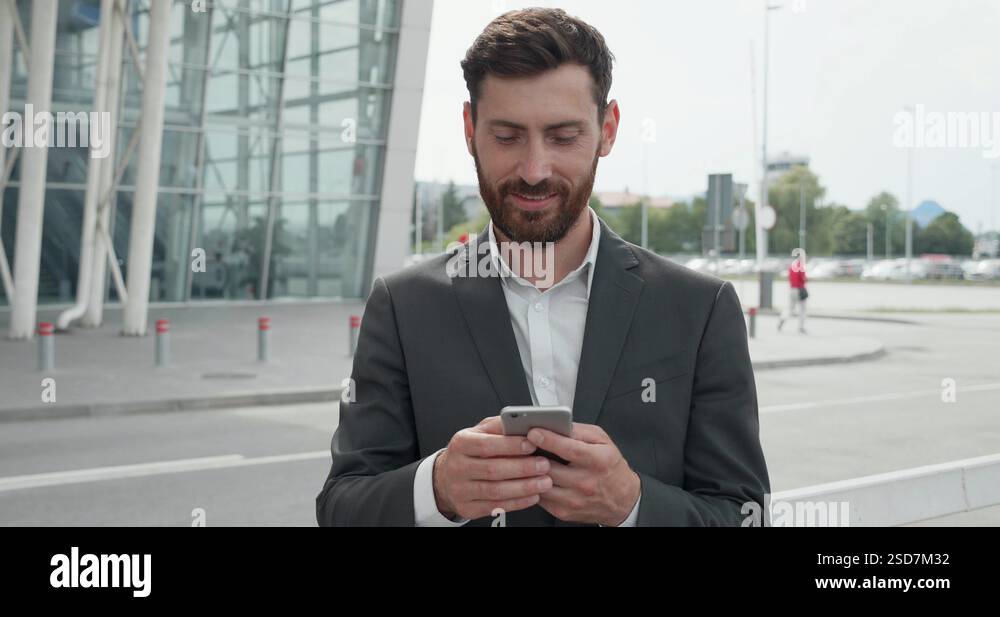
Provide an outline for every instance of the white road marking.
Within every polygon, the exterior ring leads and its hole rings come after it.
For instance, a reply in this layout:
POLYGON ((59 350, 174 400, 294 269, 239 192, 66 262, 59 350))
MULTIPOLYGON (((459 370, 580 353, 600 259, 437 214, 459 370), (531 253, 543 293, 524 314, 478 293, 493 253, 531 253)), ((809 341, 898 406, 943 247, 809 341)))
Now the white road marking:
POLYGON ((278 463, 325 458, 331 456, 328 450, 248 458, 240 454, 235 454, 103 467, 5 477, 0 479, 0 492, 14 490, 121 479, 171 473, 177 473, 278 463))
MULTIPOLYGON (((931 395, 940 395, 942 389, 913 390, 906 392, 889 393, 856 397, 767 406, 758 408, 760 413, 765 413, 823 408, 832 406, 847 405, 862 403, 925 397, 931 395)), ((957 385, 956 390, 957 395, 968 392, 976 392, 1000 390, 1000 383, 967 386, 957 385)))
POLYGON ((959 470, 997 467, 1000 471, 1000 454, 992 454, 905 469, 816 485, 776 492, 772 496, 772 500, 802 500, 827 494, 859 489, 893 484, 902 481, 928 477, 932 479, 941 475, 959 470))

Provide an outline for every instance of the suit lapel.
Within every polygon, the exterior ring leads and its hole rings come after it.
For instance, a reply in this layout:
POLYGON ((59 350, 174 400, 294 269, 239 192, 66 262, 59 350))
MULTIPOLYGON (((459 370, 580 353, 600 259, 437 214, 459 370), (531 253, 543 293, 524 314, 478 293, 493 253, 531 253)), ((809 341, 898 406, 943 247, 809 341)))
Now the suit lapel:
POLYGON ((573 414, 575 422, 596 424, 629 330, 644 282, 640 277, 629 271, 638 265, 638 261, 626 242, 616 234, 598 217, 602 227, 590 297, 575 391, 573 414))
MULTIPOLYGON (((452 285, 469 328, 473 340, 501 405, 533 405, 513 330, 508 307, 499 276, 480 276, 476 274, 472 276, 452 276, 452 285)), ((473 242, 469 242, 459 249, 461 255, 465 260, 472 259, 472 272, 476 272, 477 258, 488 259, 488 226, 473 242)), ((460 272, 468 274, 466 262, 459 261, 460 272)), ((499 415, 500 407, 494 412, 499 415)))
MULTIPOLYGON (((630 270, 638 265, 638 261, 626 242, 612 230, 598 217, 602 230, 590 296, 583 343, 575 388, 573 418, 575 422, 596 424, 629 330, 644 282, 630 270)), ((452 276, 452 285, 476 347, 501 405, 531 405, 532 401, 513 331, 508 308, 499 276, 452 276)), ((473 242, 469 242, 458 250, 465 260, 472 259, 474 273, 477 258, 489 259, 487 226, 473 242)), ((467 272, 466 267, 460 262, 461 272, 467 272)))

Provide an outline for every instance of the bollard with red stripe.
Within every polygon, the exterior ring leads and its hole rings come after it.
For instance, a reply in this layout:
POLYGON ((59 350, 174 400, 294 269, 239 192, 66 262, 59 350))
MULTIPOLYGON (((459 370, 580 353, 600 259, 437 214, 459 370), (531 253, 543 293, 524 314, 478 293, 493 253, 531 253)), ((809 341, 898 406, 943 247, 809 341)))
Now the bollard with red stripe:
POLYGON ((755 326, 757 311, 757 307, 751 307, 749 310, 749 338, 755 338, 755 326))
POLYGON ((169 331, 169 321, 165 319, 158 319, 155 324, 156 333, 155 354, 155 365, 158 367, 167 366, 170 362, 169 331))
POLYGON ((269 359, 269 345, 271 322, 270 317, 260 317, 258 320, 258 362, 267 362, 269 359))
POLYGON ((349 319, 349 355, 352 356, 355 354, 362 320, 361 316, 351 315, 349 319))
POLYGON ((54 370, 54 325, 49 322, 40 322, 38 328, 39 341, 38 364, 39 371, 50 371, 54 370))

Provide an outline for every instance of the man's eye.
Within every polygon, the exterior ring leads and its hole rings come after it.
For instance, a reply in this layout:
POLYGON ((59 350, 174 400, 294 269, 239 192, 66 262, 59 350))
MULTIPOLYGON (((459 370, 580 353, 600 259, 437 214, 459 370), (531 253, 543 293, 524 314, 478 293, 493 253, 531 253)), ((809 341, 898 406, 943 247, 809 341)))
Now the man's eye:
POLYGON ((574 143, 578 137, 575 135, 572 136, 565 137, 559 136, 554 136, 553 141, 558 145, 568 145, 574 143))
POLYGON ((516 140, 516 136, 509 136, 495 135, 495 139, 502 144, 512 144, 516 140))

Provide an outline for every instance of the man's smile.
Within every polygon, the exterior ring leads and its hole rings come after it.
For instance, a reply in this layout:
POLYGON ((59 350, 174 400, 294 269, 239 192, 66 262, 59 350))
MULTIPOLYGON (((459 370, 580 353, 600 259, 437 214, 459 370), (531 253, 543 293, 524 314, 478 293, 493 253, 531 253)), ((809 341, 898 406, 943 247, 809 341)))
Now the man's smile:
POLYGON ((514 203, 521 209, 531 211, 539 211, 549 207, 558 199, 558 193, 553 193, 547 196, 539 195, 533 195, 531 196, 518 193, 510 193, 509 195, 514 203))

